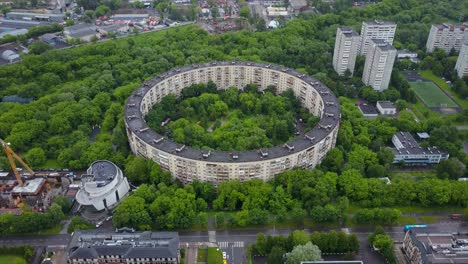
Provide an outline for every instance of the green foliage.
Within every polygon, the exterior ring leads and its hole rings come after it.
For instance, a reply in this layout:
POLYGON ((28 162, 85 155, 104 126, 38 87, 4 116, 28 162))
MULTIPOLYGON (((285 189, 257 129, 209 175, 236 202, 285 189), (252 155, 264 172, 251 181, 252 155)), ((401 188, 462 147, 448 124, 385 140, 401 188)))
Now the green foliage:
POLYGON ((358 224, 387 224, 385 225, 397 223, 398 218, 402 215, 400 211, 396 209, 378 208, 372 209, 361 209, 354 214, 353 220, 358 224))
POLYGON ((44 42, 40 41, 34 41, 29 47, 29 51, 33 54, 41 54, 49 50, 53 49, 54 48, 50 45, 44 42))
POLYGON ((388 263, 396 263, 396 262, 393 250, 393 244, 394 244, 393 240, 390 235, 385 234, 384 230, 383 229, 378 227, 375 232, 369 235, 369 245, 373 247, 380 253, 384 256, 388 263))
POLYGON ((437 175, 439 178, 444 179, 451 179, 456 180, 459 178, 464 176, 466 171, 466 167, 461 161, 456 158, 449 158, 449 159, 441 161, 436 167, 437 175))
POLYGON ((281 236, 266 236, 261 233, 257 235, 257 240, 252 246, 253 253, 265 256, 276 256, 278 255, 277 251, 291 252, 296 246, 308 244, 306 243, 310 243, 317 245, 321 252, 328 253, 342 253, 357 252, 359 249, 359 242, 355 234, 351 235, 348 235, 341 231, 337 232, 336 231, 326 232, 315 232, 310 235, 303 231, 296 230, 287 237, 281 236))
POLYGON ((84 219, 81 217, 77 216, 73 216, 68 227, 67 232, 70 234, 75 231, 80 230, 85 230, 94 229, 95 227, 94 225, 88 222, 84 219))
POLYGON ((202 148, 226 150, 245 150, 256 149, 280 144, 290 139, 293 134, 296 116, 306 120, 305 126, 310 129, 316 124, 317 120, 305 110, 301 108, 300 104, 294 96, 290 96, 290 91, 282 96, 275 96, 272 92, 267 92, 263 95, 257 91, 258 87, 250 87, 251 91, 241 92, 234 88, 230 88, 225 92, 217 91, 215 83, 207 84, 196 84, 181 90, 184 100, 175 104, 176 98, 172 95, 166 96, 147 116, 147 122, 151 128, 163 134, 169 133, 176 142, 202 148), (173 121, 168 125, 162 127, 161 122, 169 119, 173 121))
POLYGON ((29 260, 34 254, 35 253, 35 249, 31 246, 27 245, 23 246, 18 246, 14 247, 4 246, 0 247, 0 255, 11 255, 20 256, 24 258, 25 260, 29 260))
POLYGON ((295 246, 293 250, 289 253, 287 254, 286 261, 287 264, 299 264, 304 261, 315 261, 322 260, 321 256, 321 252, 319 248, 315 245, 310 242, 306 243, 308 244, 303 245, 299 245, 295 246))
POLYGON ((10 214, 0 214, 0 234, 4 235, 5 234, 30 233, 51 228, 56 226, 63 220, 65 216, 63 212, 63 208, 58 204, 54 202, 49 209, 45 213, 41 213, 28 211, 24 211, 18 216, 10 214))
POLYGON ((39 147, 38 147, 30 149, 27 153, 26 152, 25 158, 27 162, 30 166, 35 167, 42 165, 46 162, 47 158, 45 153, 43 149, 39 147))

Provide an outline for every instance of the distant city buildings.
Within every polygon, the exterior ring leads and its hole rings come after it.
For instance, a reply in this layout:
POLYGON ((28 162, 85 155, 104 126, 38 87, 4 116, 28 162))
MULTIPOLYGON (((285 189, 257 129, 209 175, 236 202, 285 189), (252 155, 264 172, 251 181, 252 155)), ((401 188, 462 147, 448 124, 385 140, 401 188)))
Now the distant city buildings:
POLYGON ((97 233, 94 231, 75 231, 68 246, 68 264, 75 264, 117 263, 136 264, 175 264, 180 263, 179 235, 175 232, 153 232, 147 231, 143 232, 117 233, 112 232, 104 233, 97 233))
POLYGON ((349 70, 351 74, 353 74, 360 40, 359 34, 351 28, 345 27, 340 27, 337 29, 336 38, 334 51, 333 58, 333 66, 335 70, 340 76, 345 74, 346 70, 349 70))
POLYGON ((457 71, 459 78, 464 78, 462 77, 468 76, 468 42, 464 44, 463 44, 460 51, 456 64, 455 69, 457 71))
POLYGON ((410 229, 405 235, 402 248, 409 264, 418 264, 463 263, 468 263, 468 234, 452 233, 431 233, 431 231, 426 228, 418 229, 420 228, 410 229))
POLYGON ((441 160, 445 160, 449 158, 449 154, 446 152, 435 147, 430 147, 424 148, 419 145, 414 138, 409 132, 403 132, 399 131, 392 138, 392 143, 394 144, 394 148, 391 149, 394 151, 395 157, 393 163, 397 163, 401 162, 415 164, 438 164, 441 160))
POLYGON ((464 42, 468 41, 468 26, 467 22, 462 25, 455 25, 444 23, 445 24, 432 25, 428 38, 426 45, 426 51, 431 53, 437 48, 441 49, 448 53, 453 49, 457 52, 459 52, 464 42))
POLYGON ((365 85, 368 85, 378 91, 382 91, 388 88, 393 67, 396 55, 396 49, 386 41, 382 39, 372 39, 370 47, 367 53, 364 68, 362 80, 365 85))
POLYGON ((362 22, 361 33, 361 44, 359 48, 359 55, 366 55, 371 47, 372 46, 371 39, 379 39, 384 40, 391 45, 393 44, 394 37, 397 26, 395 22, 389 21, 377 20, 372 21, 362 22))

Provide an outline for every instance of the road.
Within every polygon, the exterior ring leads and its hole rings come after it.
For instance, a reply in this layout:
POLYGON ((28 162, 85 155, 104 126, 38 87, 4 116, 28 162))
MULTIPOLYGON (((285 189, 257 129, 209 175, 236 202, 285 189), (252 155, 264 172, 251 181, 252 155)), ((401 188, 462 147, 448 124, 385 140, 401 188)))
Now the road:
MULTIPOLYGON (((252 229, 250 230, 240 230, 210 231, 179 231, 180 243, 202 242, 216 242, 222 251, 227 252, 229 263, 242 264, 247 263, 245 249, 248 244, 255 242, 258 233, 263 233, 267 235, 289 235, 294 229, 252 229)), ((58 234, 56 235, 27 235, 5 236, 0 237, 0 246, 15 246, 27 244, 37 247, 52 246, 67 246, 71 235, 65 234, 58 234)), ((373 232, 374 228, 369 227, 363 228, 350 228, 349 232, 357 235, 361 244, 361 247, 357 255, 357 259, 361 259, 366 263, 384 263, 382 257, 371 250, 367 244, 367 238, 369 234, 373 232)), ((468 224, 458 221, 447 221, 438 224, 428 225, 436 233, 468 232, 468 224)), ((403 241, 404 235, 402 226, 386 228, 386 232, 392 236, 395 241, 403 241)), ((323 229, 304 229, 309 233, 316 231, 328 231, 323 229)), ((103 229, 99 228, 96 232, 107 232, 113 229, 107 228, 103 229)), ((196 258, 195 255, 190 258, 196 258)))

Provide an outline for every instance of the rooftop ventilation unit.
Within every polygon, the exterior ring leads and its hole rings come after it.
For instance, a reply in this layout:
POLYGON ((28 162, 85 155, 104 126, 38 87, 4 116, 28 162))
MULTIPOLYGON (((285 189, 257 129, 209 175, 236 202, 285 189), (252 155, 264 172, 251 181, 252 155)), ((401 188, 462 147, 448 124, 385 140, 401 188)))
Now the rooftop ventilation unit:
POLYGON ((261 149, 260 150, 260 155, 263 157, 268 157, 268 152, 264 151, 261 149))
POLYGON ((211 150, 206 153, 202 153, 203 158, 208 158, 211 154, 211 150))
POLYGON ((293 151, 295 148, 295 146, 291 145, 293 146, 291 146, 286 143, 285 145, 284 143, 284 147, 288 148, 289 151, 293 151))
POLYGON ((185 145, 181 145, 183 146, 176 148, 176 152, 181 152, 185 147, 185 145))
POLYGON ((150 129, 146 127, 146 128, 139 129, 140 134, 141 133, 145 132, 149 130, 150 129))
POLYGON ((305 138, 309 140, 311 142, 313 142, 315 139, 315 137, 310 137, 309 135, 305 135, 305 138))
POLYGON ((165 139, 162 137, 158 138, 160 139, 154 139, 153 141, 155 144, 159 143, 165 139))

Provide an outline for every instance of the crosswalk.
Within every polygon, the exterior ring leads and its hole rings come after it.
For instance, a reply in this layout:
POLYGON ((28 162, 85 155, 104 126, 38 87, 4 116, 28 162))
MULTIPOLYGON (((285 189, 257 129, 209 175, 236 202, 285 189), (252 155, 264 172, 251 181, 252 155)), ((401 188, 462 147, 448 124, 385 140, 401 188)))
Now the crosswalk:
POLYGON ((243 248, 244 246, 244 241, 236 241, 232 242, 226 241, 220 241, 222 242, 217 242, 220 249, 221 248, 229 248, 230 246, 236 248, 243 248))

